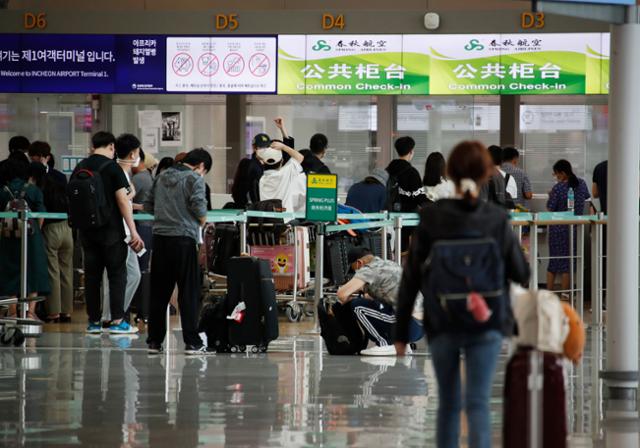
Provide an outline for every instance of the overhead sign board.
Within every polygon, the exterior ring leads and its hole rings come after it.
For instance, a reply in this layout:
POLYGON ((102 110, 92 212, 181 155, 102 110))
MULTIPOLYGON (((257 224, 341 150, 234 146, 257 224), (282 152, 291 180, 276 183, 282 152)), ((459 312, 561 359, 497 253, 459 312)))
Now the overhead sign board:
POLYGON ((614 5, 635 5, 637 0, 553 0, 553 2, 558 3, 591 3, 595 4, 614 5))
POLYGON ((608 46, 603 33, 583 33, 561 34, 539 33, 535 34, 422 35, 342 35, 330 36, 302 35, 280 36, 279 41, 279 78, 278 93, 295 94, 420 94, 424 95, 541 94, 602 94, 608 91, 608 46))
POLYGON ((276 93, 276 38, 272 36, 233 37, 220 36, 199 38, 194 37, 138 35, 92 35, 0 34, 0 92, 63 93, 96 93, 233 92, 247 92, 276 93))

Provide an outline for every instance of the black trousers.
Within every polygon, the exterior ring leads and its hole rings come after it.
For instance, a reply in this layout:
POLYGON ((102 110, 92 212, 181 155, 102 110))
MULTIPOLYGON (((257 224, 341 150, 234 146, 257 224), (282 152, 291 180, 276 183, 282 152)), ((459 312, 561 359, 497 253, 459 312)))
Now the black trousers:
POLYGON ((111 244, 103 244, 95 239, 81 238, 84 255, 85 281, 85 293, 89 322, 101 322, 101 286, 103 274, 106 267, 109 283, 111 320, 118 320, 124 318, 124 308, 125 292, 127 281, 127 273, 126 262, 128 247, 124 240, 111 244))
POLYGON ((202 341, 198 334, 197 327, 200 304, 201 276, 198 261, 198 252, 195 240, 188 237, 153 235, 153 256, 151 262, 151 298, 149 318, 148 336, 147 343, 163 344, 166 331, 166 312, 174 287, 178 286, 178 299, 184 343, 188 345, 201 345, 202 341))

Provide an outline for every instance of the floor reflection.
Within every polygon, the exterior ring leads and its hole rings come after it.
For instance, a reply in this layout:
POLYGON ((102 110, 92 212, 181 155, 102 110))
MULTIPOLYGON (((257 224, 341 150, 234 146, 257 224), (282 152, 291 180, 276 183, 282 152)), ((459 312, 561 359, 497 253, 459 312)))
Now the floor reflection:
MULTIPOLYGON (((321 342, 317 336, 285 337, 273 344, 271 353, 264 355, 222 355, 206 357, 186 357, 174 350, 162 356, 147 356, 143 338, 90 336, 74 333, 47 333, 24 349, 0 349, 0 446, 40 446, 171 447, 188 448, 198 446, 396 446, 411 447, 434 446, 437 401, 435 382, 429 358, 424 354, 405 359, 383 358, 331 357, 320 352, 321 342)), ((588 329, 587 355, 581 364, 567 369, 570 446, 640 447, 638 419, 621 417, 604 419, 602 403, 602 386, 597 374, 602 367, 604 345, 602 330, 588 329)), ((495 445, 500 446, 502 378, 501 372, 493 389, 492 412, 495 445)), ((505 353, 501 358, 502 369, 507 359, 505 353)))

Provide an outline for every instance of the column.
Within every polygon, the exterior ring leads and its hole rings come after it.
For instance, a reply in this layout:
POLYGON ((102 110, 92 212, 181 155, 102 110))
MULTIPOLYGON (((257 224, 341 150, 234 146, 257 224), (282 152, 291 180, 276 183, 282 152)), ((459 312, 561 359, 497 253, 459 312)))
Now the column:
POLYGON ((517 148, 521 148, 522 144, 519 125, 520 109, 520 95, 500 95, 500 139, 499 144, 501 147, 510 146, 514 146, 517 148))
POLYGON ((639 214, 638 193, 640 182, 640 128, 637 123, 637 109, 640 102, 640 85, 637 81, 637 76, 640 71, 640 24, 624 24, 611 26, 611 48, 609 110, 609 142, 608 189, 609 193, 607 284, 607 313, 606 370, 603 374, 609 397, 608 410, 637 411, 636 396, 638 384, 638 348, 639 326, 638 302, 639 244, 639 214))
POLYGON ((239 161, 245 156, 246 140, 245 124, 246 122, 246 95, 227 95, 226 100, 226 126, 227 150, 226 167, 227 191, 230 191, 232 181, 239 161))

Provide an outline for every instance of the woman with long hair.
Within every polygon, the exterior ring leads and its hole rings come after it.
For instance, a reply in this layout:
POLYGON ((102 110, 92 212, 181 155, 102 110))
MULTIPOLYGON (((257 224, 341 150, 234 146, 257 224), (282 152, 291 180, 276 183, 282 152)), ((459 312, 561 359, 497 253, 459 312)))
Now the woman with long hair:
MULTIPOLYGON (((517 239, 512 230, 506 209, 479 199, 480 191, 492 172, 492 162, 487 148, 478 141, 463 141, 454 148, 448 160, 447 169, 450 179, 455 183, 455 198, 441 200, 424 208, 420 214, 420 223, 415 232, 399 290, 396 333, 396 353, 403 356, 409 339, 409 328, 417 293, 422 290, 424 297, 424 327, 430 349, 439 392, 439 401, 437 419, 437 447, 442 448, 458 447, 460 440, 460 413, 464 403, 468 424, 468 445, 475 448, 489 448, 491 443, 489 399, 503 337, 510 336, 513 330, 508 293, 510 281, 525 284, 529 278, 529 267, 517 239), (464 260, 468 264, 455 263, 457 269, 462 269, 469 278, 491 274, 496 292, 485 298, 474 292, 445 308, 441 303, 441 297, 433 292, 452 285, 443 285, 441 276, 431 275, 427 259, 445 261, 439 248, 444 244, 462 246, 460 239, 485 244, 493 255, 475 263, 474 257, 465 255, 464 260), (467 307, 470 300, 493 311, 482 318, 470 315, 467 307), (465 358, 465 391, 461 392, 461 354, 465 358), (488 258, 493 261, 496 271, 486 272, 488 258), (454 315, 453 306, 461 313, 454 315)), ((462 288, 474 288, 471 284, 462 288)))
MULTIPOLYGON (((579 178, 574 174, 572 166, 569 161, 563 159, 556 162, 553 166, 553 174, 557 181, 549 194, 547 209, 552 212, 568 211, 568 201, 569 191, 573 190, 574 200, 574 214, 583 215, 585 201, 590 198, 589 190, 584 180, 579 178)), ((570 288, 570 267, 569 256, 571 252, 569 248, 570 244, 569 230, 570 226, 549 226, 549 235, 548 239, 550 260, 547 270, 547 286, 548 290, 554 290, 557 275, 561 275, 561 291, 566 293, 570 288)), ((574 231, 574 242, 576 236, 574 231)))
POLYGON ((427 158, 424 171, 423 184, 425 187, 425 192, 427 197, 431 202, 435 202, 439 200, 454 197, 455 189, 453 182, 447 179, 446 174, 446 163, 443 155, 439 152, 432 152, 427 158))

